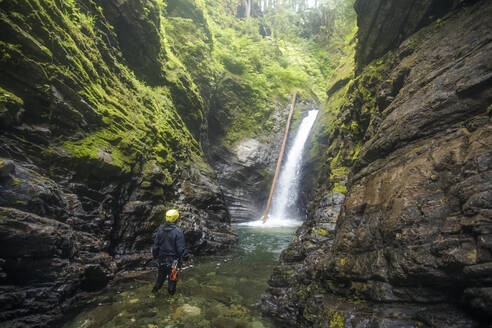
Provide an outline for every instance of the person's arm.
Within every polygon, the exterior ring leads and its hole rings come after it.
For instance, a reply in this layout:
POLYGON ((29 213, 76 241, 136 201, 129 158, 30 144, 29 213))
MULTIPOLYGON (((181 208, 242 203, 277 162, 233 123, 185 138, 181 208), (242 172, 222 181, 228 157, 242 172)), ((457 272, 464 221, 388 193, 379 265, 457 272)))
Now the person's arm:
POLYGON ((184 235, 180 228, 178 230, 176 238, 176 248, 178 256, 184 260, 182 261, 188 261, 190 256, 187 250, 186 251, 184 235))
POLYGON ((159 248, 160 242, 159 238, 160 234, 160 230, 159 229, 154 240, 154 243, 152 249, 152 254, 154 259, 158 259, 157 258, 159 254, 159 248))

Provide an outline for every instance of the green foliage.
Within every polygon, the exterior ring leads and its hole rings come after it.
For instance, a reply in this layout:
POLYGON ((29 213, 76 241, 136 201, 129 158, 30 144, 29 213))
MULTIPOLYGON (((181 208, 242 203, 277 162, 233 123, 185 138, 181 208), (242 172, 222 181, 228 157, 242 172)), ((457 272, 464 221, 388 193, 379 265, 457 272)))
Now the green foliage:
MULTIPOLYGON (((231 121, 225 127, 225 143, 229 145, 248 137, 268 138, 268 134, 274 127, 272 115, 275 101, 281 106, 289 101, 293 91, 298 90, 302 98, 308 98, 326 104, 322 118, 325 128, 320 134, 327 135, 335 123, 329 120, 343 101, 346 87, 341 88, 327 98, 326 90, 339 80, 352 78, 354 37, 356 32, 355 15, 350 7, 354 1, 336 1, 336 6, 323 13, 334 19, 321 23, 318 30, 310 28, 317 19, 315 13, 297 12, 280 5, 276 11, 267 11, 263 17, 237 18, 235 11, 239 3, 220 0, 179 0, 172 14, 164 0, 138 2, 142 19, 160 21, 159 60, 163 82, 152 87, 137 79, 132 71, 125 65, 116 43, 117 37, 105 17, 103 8, 93 1, 27 0, 22 6, 11 0, 12 11, 0 11, 1 23, 19 44, 0 42, 1 65, 15 65, 33 73, 41 97, 52 99, 54 90, 61 90, 66 86, 72 90, 75 98, 82 99, 93 117, 90 127, 73 138, 63 140, 44 152, 48 156, 69 156, 73 165, 103 165, 125 174, 133 173, 149 162, 154 162, 163 168, 166 184, 174 178, 176 164, 190 165, 192 157, 202 163, 199 145, 186 126, 190 121, 201 123, 213 96, 221 96, 231 121)), ((23 100, 10 91, 0 88, 0 104, 18 108, 23 105, 23 100)), ((39 113, 47 121, 53 120, 53 112, 39 113)), ((339 167, 338 155, 331 167, 339 167)), ((318 145, 314 152, 322 153, 322 146, 318 145)), ((355 131, 358 127, 353 122, 349 128, 355 131)))
MULTIPOLYGON (((302 98, 310 98, 323 103, 326 98, 326 81, 336 66, 339 55, 332 63, 332 54, 339 52, 336 46, 331 45, 331 36, 335 37, 344 46, 353 39, 355 22, 354 14, 349 23, 342 23, 348 16, 337 17, 337 28, 342 28, 343 32, 332 33, 323 37, 315 33, 306 35, 305 31, 313 17, 308 17, 306 13, 293 11, 287 7, 279 6, 273 11, 266 11, 262 17, 251 17, 247 19, 239 19, 234 16, 234 6, 219 0, 204 0, 205 16, 213 36, 213 62, 217 64, 216 70, 220 76, 233 75, 235 79, 255 92, 255 96, 249 98, 234 113, 234 127, 228 127, 226 141, 231 144, 244 137, 255 136, 255 131, 268 130, 271 126, 270 115, 273 108, 271 104, 275 98, 282 103, 287 103, 293 91, 298 90, 302 98), (254 114, 258 112, 264 112, 264 108, 268 109, 266 113, 254 114)), ((341 5, 336 10, 342 11, 341 7, 347 8, 351 6, 352 1, 337 1, 341 5)), ((354 13, 352 9, 346 12, 354 13)))

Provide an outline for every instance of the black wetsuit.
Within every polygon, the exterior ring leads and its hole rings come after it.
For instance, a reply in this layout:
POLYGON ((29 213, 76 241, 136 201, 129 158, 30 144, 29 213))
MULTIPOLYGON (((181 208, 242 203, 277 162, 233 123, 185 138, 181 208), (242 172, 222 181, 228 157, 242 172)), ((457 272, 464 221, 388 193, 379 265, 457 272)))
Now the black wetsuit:
POLYGON ((176 286, 177 282, 169 279, 169 275, 172 269, 172 265, 175 260, 181 261, 182 260, 186 261, 189 259, 189 255, 185 247, 185 242, 182 230, 173 223, 167 222, 159 228, 155 238, 152 250, 153 257, 157 260, 158 266, 158 273, 156 282, 152 291, 156 292, 160 289, 167 277, 168 281, 168 291, 172 296, 176 290, 176 286))

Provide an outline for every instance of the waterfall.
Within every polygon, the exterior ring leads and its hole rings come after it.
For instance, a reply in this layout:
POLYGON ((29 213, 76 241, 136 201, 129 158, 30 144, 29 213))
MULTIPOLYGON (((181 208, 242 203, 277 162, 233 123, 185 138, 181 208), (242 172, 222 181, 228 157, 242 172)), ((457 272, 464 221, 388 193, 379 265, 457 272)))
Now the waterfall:
POLYGON ((273 198, 271 214, 269 216, 265 224, 260 220, 244 223, 244 225, 252 226, 279 227, 296 226, 301 223, 297 207, 297 203, 299 194, 300 176, 303 160, 303 151, 318 112, 317 110, 310 110, 307 115, 302 121, 293 140, 292 146, 289 148, 287 156, 281 170, 273 198))

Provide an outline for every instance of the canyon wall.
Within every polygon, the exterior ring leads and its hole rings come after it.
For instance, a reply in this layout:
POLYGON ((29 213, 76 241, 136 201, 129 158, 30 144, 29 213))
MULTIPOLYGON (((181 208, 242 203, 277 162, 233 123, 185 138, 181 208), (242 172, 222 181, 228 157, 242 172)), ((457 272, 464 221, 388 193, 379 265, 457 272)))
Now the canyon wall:
POLYGON ((307 220, 298 230, 293 241, 281 255, 279 263, 269 282, 270 287, 262 302, 263 311, 288 324, 321 327, 475 327, 489 323, 492 302, 492 219, 492 126, 491 121, 492 77, 492 4, 487 1, 462 2, 435 16, 423 28, 416 23, 413 28, 399 35, 399 40, 379 44, 374 40, 385 40, 385 17, 406 17, 413 22, 412 8, 393 1, 383 9, 362 12, 372 1, 358 1, 359 38, 356 57, 360 73, 344 81, 331 93, 341 101, 331 125, 314 136, 315 147, 322 150, 312 166, 315 174, 307 220))
POLYGON ((205 161, 199 138, 206 113, 210 76, 207 70, 195 71, 193 57, 208 58, 211 50, 210 36, 203 18, 195 23, 164 16, 156 1, 43 1, 4 1, 0 3, 1 48, 0 85, 0 315, 1 325, 11 327, 50 326, 67 311, 83 302, 93 292, 101 289, 119 273, 154 267, 150 253, 154 233, 163 222, 166 209, 177 208, 181 214, 179 224, 184 230, 188 248, 195 254, 215 253, 231 249, 238 237, 230 227, 230 217, 214 171, 205 161), (188 38, 193 38, 193 54, 181 52, 179 38, 185 36, 179 28, 186 29, 188 38))

